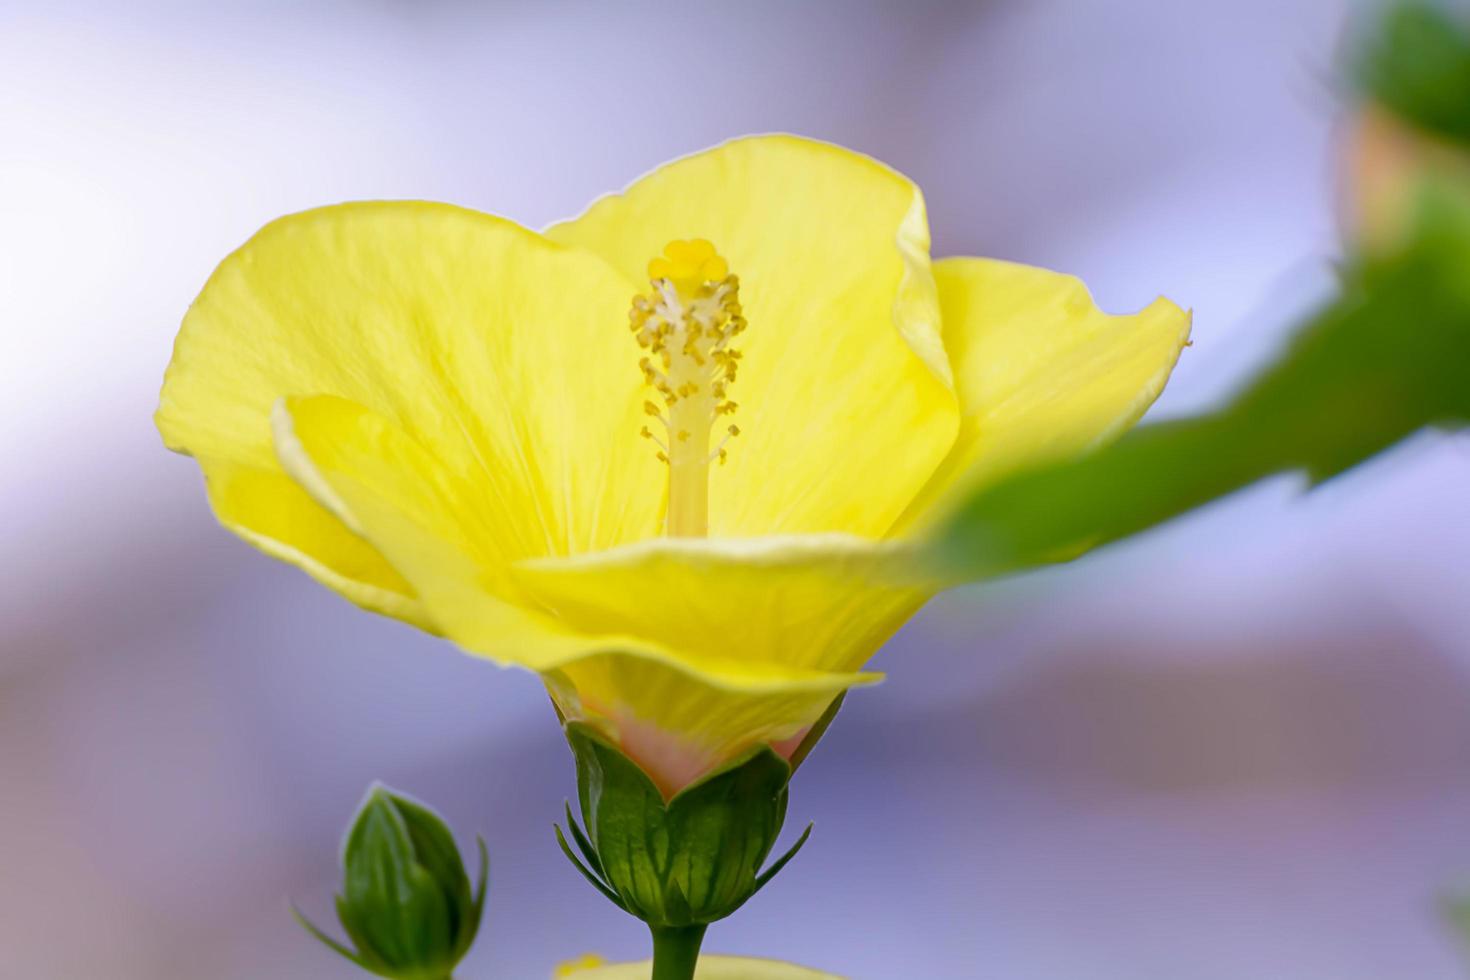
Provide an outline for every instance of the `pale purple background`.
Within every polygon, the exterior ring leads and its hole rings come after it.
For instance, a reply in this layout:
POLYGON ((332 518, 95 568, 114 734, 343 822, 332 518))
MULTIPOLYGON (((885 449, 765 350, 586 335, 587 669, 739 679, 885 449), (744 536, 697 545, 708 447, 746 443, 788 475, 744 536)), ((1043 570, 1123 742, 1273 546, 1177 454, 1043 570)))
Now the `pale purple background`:
MULTIPOLYGON (((0 0, 0 546, 9 574, 0 598, 0 975, 38 980, 355 977, 288 921, 287 895, 326 920, 339 829, 374 777, 435 802, 465 836, 483 831, 495 856, 488 926, 462 977, 536 979, 576 952, 642 955, 645 938, 563 864, 548 828, 573 780, 540 684, 361 611, 216 529, 191 462, 164 454, 149 418, 178 319, 214 264, 270 217, 329 201, 389 197, 441 198, 544 225, 668 158, 746 131, 789 130, 850 144, 903 168, 926 188, 938 254, 995 254, 1081 273, 1108 310, 1135 310, 1161 292, 1196 310, 1195 337, 1157 414, 1206 406, 1265 356, 1290 320, 1329 289, 1335 244, 1332 56, 1347 11, 1331 0, 1163 0, 960 3, 480 4, 442 2, 95 3, 0 0)), ((1470 880, 1470 527, 1465 443, 1432 438, 1304 498, 1284 479, 1070 568, 946 597, 920 616, 877 661, 892 680, 855 696, 796 784, 790 822, 818 821, 810 848, 748 910, 711 931, 710 949, 788 957, 864 979, 984 977, 1029 980, 1450 980, 1468 962, 1435 912, 1437 896, 1470 880)))

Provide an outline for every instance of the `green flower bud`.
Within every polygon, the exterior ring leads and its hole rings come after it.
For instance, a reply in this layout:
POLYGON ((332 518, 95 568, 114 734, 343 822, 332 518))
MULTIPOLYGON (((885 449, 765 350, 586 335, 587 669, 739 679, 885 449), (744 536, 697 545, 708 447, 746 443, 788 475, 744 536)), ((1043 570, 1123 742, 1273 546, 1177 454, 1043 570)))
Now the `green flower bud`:
POLYGON ((1441 210, 1443 193, 1470 189, 1470 19, 1442 4, 1400 0, 1368 19, 1352 66, 1363 103, 1351 117, 1341 153, 1344 226, 1352 242, 1371 255, 1391 255, 1407 246, 1421 231, 1425 215, 1441 210))
POLYGON ((565 730, 576 759, 581 809, 586 831, 576 824, 568 804, 567 821, 586 865, 576 859, 558 827, 556 833, 566 855, 603 894, 626 911, 658 929, 702 926, 731 914, 776 874, 804 843, 811 827, 785 855, 761 872, 784 822, 791 765, 764 745, 698 781, 666 801, 647 774, 591 726, 569 722, 565 730))
POLYGON ((438 814, 379 785, 369 791, 347 835, 342 856, 344 883, 336 902, 338 920, 355 945, 355 951, 330 938, 297 912, 297 919, 318 939, 368 972, 395 980, 446 980, 473 943, 481 918, 488 875, 488 857, 483 840, 479 841, 480 867, 478 888, 473 891, 452 834, 438 814))
POLYGON ((1463 146, 1470 143, 1470 17, 1453 5, 1426 0, 1398 0, 1368 17, 1353 66, 1359 90, 1371 101, 1385 107, 1393 114, 1420 131, 1463 146))

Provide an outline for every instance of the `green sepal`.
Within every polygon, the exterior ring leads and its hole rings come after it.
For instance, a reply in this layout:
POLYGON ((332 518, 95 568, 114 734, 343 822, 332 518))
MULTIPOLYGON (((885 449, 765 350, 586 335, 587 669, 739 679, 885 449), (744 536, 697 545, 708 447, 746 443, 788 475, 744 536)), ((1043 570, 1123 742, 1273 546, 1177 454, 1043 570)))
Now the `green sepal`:
POLYGON ((804 846, 809 838, 814 827, 814 823, 809 823, 791 847, 757 876, 754 889, 751 893, 752 896, 759 891, 789 863, 804 846))
POLYGON ((577 764, 579 796, 585 834, 568 813, 573 835, 588 864, 578 861, 558 828, 556 833, 564 851, 581 872, 619 907, 657 928, 679 928, 713 922, 732 913, 788 861, 805 841, 807 834, 763 876, 760 870, 779 835, 785 815, 791 766, 768 746, 760 746, 720 768, 665 801, 654 781, 596 729, 574 721, 564 727, 577 764))
POLYGON ((567 842, 560 825, 552 824, 559 845, 564 855, 583 876, 591 884, 614 904, 625 911, 629 911, 621 900, 611 888, 598 874, 593 872, 577 855, 573 853, 567 842))
POLYGON ((789 758, 790 767, 793 773, 799 768, 835 719, 845 700, 846 690, 835 697, 815 723, 810 728, 789 758))
POLYGON ((444 980, 468 951, 480 926, 488 881, 488 851, 479 839, 479 884, 473 890, 451 832, 435 812, 378 785, 369 792, 347 834, 342 853, 343 887, 336 899, 337 917, 356 950, 334 940, 296 911, 297 919, 313 936, 366 971, 395 980, 444 980))
POLYGON ((585 857, 593 871, 601 878, 605 879, 605 873, 601 865, 600 859, 587 836, 576 820, 572 812, 569 801, 565 801, 564 805, 567 822, 570 830, 581 854, 585 857))
POLYGON ((291 907, 291 913, 298 923, 311 935, 324 945, 341 956, 368 972, 377 972, 374 968, 359 954, 332 937, 306 917, 293 903, 291 907))

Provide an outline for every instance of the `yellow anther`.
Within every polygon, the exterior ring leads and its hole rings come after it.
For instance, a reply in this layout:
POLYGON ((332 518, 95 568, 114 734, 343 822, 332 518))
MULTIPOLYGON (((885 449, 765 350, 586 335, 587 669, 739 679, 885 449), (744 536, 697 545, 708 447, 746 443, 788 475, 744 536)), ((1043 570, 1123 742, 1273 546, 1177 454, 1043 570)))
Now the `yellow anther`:
MULTIPOLYGON (((711 429, 717 417, 735 412, 735 403, 726 399, 726 387, 734 380, 739 356, 727 344, 745 326, 738 294, 739 281, 712 243, 704 239, 673 240, 648 265, 651 291, 633 298, 628 320, 639 346, 651 352, 638 362, 645 381, 667 403, 667 415, 651 400, 644 403, 645 414, 659 420, 671 437, 666 444, 645 427, 643 433, 661 446, 658 458, 669 465, 667 533, 673 536, 702 536, 707 533, 708 467, 713 460, 725 461, 723 445, 711 447, 711 429)), ((739 431, 731 425, 723 439, 732 438, 739 431)))
POLYGON ((665 247, 662 255, 650 261, 647 270, 650 280, 668 280, 681 294, 688 293, 706 283, 715 283, 726 279, 729 274, 728 264, 716 251, 711 243, 703 239, 670 241, 665 247))

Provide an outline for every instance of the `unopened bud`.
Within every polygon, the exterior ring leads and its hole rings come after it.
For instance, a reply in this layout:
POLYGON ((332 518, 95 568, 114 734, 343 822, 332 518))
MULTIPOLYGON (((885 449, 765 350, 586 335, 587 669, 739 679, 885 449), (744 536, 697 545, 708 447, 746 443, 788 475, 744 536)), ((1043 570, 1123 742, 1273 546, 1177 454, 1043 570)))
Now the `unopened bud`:
POLYGON ((338 919, 356 949, 335 941, 297 913, 298 921, 321 941, 368 972, 395 980, 445 980, 471 947, 480 923, 488 875, 488 858, 483 841, 479 841, 480 867, 478 888, 473 889, 450 830, 434 811, 376 785, 365 799, 347 835, 342 856, 344 882, 336 903, 338 919))

